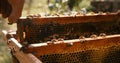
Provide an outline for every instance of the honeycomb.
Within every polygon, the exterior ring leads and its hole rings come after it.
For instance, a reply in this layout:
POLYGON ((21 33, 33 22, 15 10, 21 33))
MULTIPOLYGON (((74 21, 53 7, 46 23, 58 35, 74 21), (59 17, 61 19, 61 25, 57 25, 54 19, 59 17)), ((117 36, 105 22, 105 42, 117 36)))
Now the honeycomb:
POLYGON ((40 59, 40 61, 41 59, 43 63, 120 63, 120 46, 115 47, 115 46, 111 47, 110 47, 106 49, 102 50, 86 50, 84 51, 71 53, 57 54, 43 55, 39 57, 40 59), (103 54, 99 53, 101 52, 105 53, 103 54))
MULTIPOLYGON (((23 27, 22 28, 18 28, 18 32, 25 32, 26 38, 25 36, 24 41, 27 41, 29 43, 39 43, 49 41, 53 39, 56 39, 63 38, 64 40, 73 39, 79 38, 81 36, 87 37, 87 38, 94 34, 97 35, 101 34, 99 33, 104 33, 108 35, 116 34, 120 34, 120 24, 118 24, 118 21, 111 21, 107 22, 109 21, 95 22, 79 23, 73 23, 75 22, 66 24, 57 23, 53 21, 52 22, 50 21, 46 22, 48 23, 42 24, 37 24, 31 23, 35 21, 33 21, 30 19, 25 19, 23 22, 23 23, 19 24, 18 23, 19 27, 23 25, 23 27), (27 24, 25 24, 26 21, 27 24), (25 31, 20 31, 23 30, 25 31)), ((21 20, 18 22, 22 22, 23 21, 21 20)), ((22 35, 21 33, 20 35, 22 35)))
POLYGON ((120 63, 120 39, 119 37, 115 37, 113 38, 109 38, 105 39, 95 40, 85 41, 84 43, 78 42, 73 43, 73 45, 69 45, 68 43, 55 44, 44 46, 37 47, 33 48, 32 47, 27 49, 26 52, 29 52, 33 54, 38 58, 44 63, 120 63))

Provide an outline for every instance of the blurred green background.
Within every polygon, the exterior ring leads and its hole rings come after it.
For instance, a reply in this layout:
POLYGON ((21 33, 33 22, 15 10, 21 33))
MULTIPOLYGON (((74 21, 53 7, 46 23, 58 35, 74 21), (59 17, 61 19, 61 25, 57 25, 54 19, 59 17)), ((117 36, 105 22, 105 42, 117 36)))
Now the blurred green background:
MULTIPOLYGON (((26 0, 25 3, 24 8, 22 13, 22 17, 24 17, 30 14, 44 14, 42 15, 47 14, 52 14, 66 12, 71 10, 69 8, 68 10, 67 2, 66 4, 67 0, 62 0, 62 2, 59 1, 61 0, 26 0)), ((11 63, 12 60, 11 59, 10 51, 7 49, 9 49, 2 39, 1 34, 2 32, 1 31, 4 30, 14 30, 15 32, 16 28, 16 24, 12 25, 8 25, 7 22, 8 22, 7 19, 3 19, 1 16, 0 18, 0 63, 11 63)), ((74 0, 80 2, 73 5, 75 5, 73 9, 72 7, 73 11, 80 11, 81 8, 88 8, 86 9, 90 8, 90 0, 74 0)))

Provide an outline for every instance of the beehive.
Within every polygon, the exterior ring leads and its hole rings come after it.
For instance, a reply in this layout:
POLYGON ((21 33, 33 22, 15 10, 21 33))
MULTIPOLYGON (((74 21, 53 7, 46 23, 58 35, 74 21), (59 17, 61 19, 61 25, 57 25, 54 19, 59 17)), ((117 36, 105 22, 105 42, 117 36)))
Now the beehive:
POLYGON ((21 44, 24 44, 24 42, 27 42, 27 46, 22 49, 25 53, 31 53, 41 60, 44 63, 110 63, 119 63, 120 61, 120 35, 119 37, 120 31, 120 16, 119 12, 117 13, 102 13, 94 14, 88 15, 90 14, 82 15, 65 15, 45 16, 31 16, 27 18, 23 19, 19 19, 19 20, 17 23, 17 29, 18 27, 17 33, 18 37, 20 40, 21 44), (34 45, 36 44, 37 46, 34 45))

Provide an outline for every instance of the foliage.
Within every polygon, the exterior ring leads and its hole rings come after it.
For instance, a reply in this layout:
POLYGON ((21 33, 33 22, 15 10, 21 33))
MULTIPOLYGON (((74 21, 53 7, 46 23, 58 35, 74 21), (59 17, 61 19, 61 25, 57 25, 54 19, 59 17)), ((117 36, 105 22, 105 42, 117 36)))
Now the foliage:
POLYGON ((5 20, 1 18, 0 19, 0 63, 11 63, 11 59, 9 58, 11 57, 9 52, 6 46, 3 42, 1 35, 2 32, 1 31, 2 30, 5 28, 6 28, 4 20, 5 22, 5 20))
POLYGON ((90 4, 90 0, 61 0, 63 1, 59 0, 32 0, 32 2, 29 1, 31 0, 26 0, 26 2, 24 6, 24 10, 23 11, 22 16, 26 16, 30 14, 40 14, 38 13, 43 14, 54 14, 66 12, 73 11, 77 11, 78 12, 83 8, 91 9, 89 8, 91 8, 90 4), (69 7, 70 4, 70 6, 73 5, 73 7, 71 10, 69 7), (75 2, 75 4, 72 3, 75 2), (69 1, 69 5, 68 4, 69 1))

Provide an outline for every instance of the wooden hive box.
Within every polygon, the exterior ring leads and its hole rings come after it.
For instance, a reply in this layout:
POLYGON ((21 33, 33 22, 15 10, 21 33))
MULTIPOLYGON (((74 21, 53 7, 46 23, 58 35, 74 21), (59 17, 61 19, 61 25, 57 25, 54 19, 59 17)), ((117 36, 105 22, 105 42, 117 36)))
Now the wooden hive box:
POLYGON ((22 18, 17 21, 17 30, 16 34, 8 33, 4 31, 3 31, 5 36, 8 37, 4 39, 6 39, 8 44, 12 50, 12 53, 17 59, 20 63, 27 63, 31 62, 38 63, 110 63, 120 63, 120 14, 119 12, 117 13, 104 13, 90 14, 80 15, 82 14, 70 15, 64 15, 44 16, 29 16, 26 18, 22 18), (26 59, 28 58, 29 60, 26 59))

